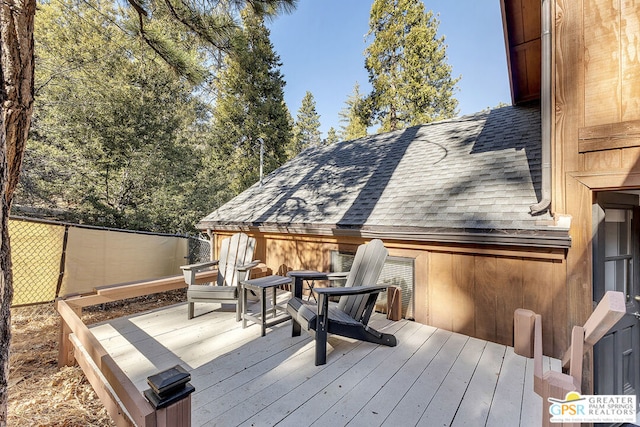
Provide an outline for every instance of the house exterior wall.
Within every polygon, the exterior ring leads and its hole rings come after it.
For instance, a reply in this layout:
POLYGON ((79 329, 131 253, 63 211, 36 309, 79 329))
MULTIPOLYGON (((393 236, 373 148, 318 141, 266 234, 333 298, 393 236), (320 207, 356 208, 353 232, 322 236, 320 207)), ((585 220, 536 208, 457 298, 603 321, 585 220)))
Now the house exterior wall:
MULTIPOLYGON (((418 322, 506 345, 513 345, 513 315, 516 308, 527 308, 544 315, 544 353, 559 358, 567 347, 565 328, 567 323, 565 275, 566 269, 565 250, 468 245, 463 246, 434 244, 383 239, 390 255, 414 259, 415 273, 414 316, 418 322)), ((289 270, 302 269, 330 271, 330 254, 332 250, 354 253, 358 245, 367 242, 361 238, 338 236, 322 236, 265 232, 253 229, 244 231, 257 238, 256 259, 262 260, 273 273, 283 275, 289 270)), ((233 233, 216 231, 217 242, 233 233)))
MULTIPOLYGON (((592 312, 592 205, 596 191, 640 188, 640 5, 637 1, 623 0, 555 0, 554 54, 553 63, 554 135, 552 145, 553 194, 552 209, 554 213, 566 213, 572 216, 571 236, 573 244, 567 255, 567 335, 573 325, 582 325, 592 312)), ((585 360, 586 370, 592 371, 589 356, 585 360)))

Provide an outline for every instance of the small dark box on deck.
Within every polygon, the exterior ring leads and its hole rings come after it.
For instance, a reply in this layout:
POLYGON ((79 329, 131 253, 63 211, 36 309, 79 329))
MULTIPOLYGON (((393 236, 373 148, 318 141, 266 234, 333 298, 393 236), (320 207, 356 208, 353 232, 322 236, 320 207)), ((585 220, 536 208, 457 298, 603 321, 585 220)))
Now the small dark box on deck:
POLYGON ((144 391, 144 395, 154 407, 156 409, 160 409, 168 406, 182 399, 192 393, 196 389, 187 382, 190 381, 190 375, 185 369, 178 365, 151 376, 146 379, 151 388, 144 391))

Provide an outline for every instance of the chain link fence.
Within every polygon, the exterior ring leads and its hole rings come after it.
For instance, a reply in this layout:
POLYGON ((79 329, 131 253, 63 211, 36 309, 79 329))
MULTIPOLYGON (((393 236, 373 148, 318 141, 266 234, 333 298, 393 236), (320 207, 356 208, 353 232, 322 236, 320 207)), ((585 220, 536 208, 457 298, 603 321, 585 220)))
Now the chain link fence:
POLYGON ((9 230, 11 242, 13 278, 14 291, 13 306, 17 306, 42 302, 53 301, 58 295, 62 277, 62 268, 64 261, 64 249, 67 232, 67 226, 53 223, 37 222, 21 219, 9 219, 9 230))
POLYGON ((82 280, 84 288, 144 279, 151 279, 168 275, 181 274, 178 265, 206 261, 210 258, 210 242, 198 236, 183 236, 134 232, 22 218, 12 217, 9 222, 12 255, 14 294, 12 307, 51 302, 64 294, 79 292, 77 284, 82 280), (159 258, 158 266, 150 264, 154 258, 159 258), (136 258, 143 257, 141 261, 136 258))
POLYGON ((199 236, 188 236, 188 264, 191 264, 209 261, 210 260, 211 246, 210 241, 199 236))

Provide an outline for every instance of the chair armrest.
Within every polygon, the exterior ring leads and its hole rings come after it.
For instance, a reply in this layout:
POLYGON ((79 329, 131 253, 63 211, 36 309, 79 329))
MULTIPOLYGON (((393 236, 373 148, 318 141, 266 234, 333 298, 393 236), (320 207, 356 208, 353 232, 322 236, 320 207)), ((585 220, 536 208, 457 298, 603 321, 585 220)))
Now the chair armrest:
POLYGON ((190 286, 196 284, 196 273, 214 266, 218 265, 219 261, 215 259, 214 261, 210 261, 193 264, 181 266, 180 268, 183 270, 183 274, 185 282, 190 286))
POLYGON ((247 271, 252 269, 259 265, 261 261, 259 260, 255 260, 245 265, 239 266, 236 267, 237 271, 242 272, 247 272, 247 271))
POLYGON ((388 285, 374 285, 372 286, 359 286, 334 288, 330 287, 326 288, 314 288, 314 292, 318 293, 317 316, 318 314, 317 321, 316 331, 321 330, 327 330, 328 326, 329 310, 329 297, 332 296, 357 295, 369 295, 367 298, 367 310, 365 325, 368 321, 370 312, 373 308, 373 303, 377 297, 377 294, 387 289, 388 285))
POLYGON ((349 272, 331 272, 333 273, 328 273, 326 274, 327 278, 327 280, 332 281, 338 280, 342 280, 347 278, 349 274, 349 272))
POLYGON ((375 285, 371 286, 364 286, 342 287, 335 288, 331 287, 324 288, 314 287, 313 291, 319 294, 329 296, 358 295, 384 291, 388 288, 388 285, 375 285))
POLYGON ((195 271, 197 272, 216 265, 220 262, 217 260, 213 260, 215 261, 208 261, 199 263, 180 266, 180 268, 184 271, 195 271))

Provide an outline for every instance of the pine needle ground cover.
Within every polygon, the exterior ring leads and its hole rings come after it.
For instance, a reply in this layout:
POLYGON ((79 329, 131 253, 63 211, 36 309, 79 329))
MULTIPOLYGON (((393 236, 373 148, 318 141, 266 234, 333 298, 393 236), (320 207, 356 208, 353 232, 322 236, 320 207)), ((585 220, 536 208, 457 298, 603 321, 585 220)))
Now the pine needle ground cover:
MULTIPOLYGON (((8 387, 9 397, 9 414, 8 425, 52 426, 76 427, 83 426, 113 426, 114 424, 83 373, 78 366, 59 368, 57 366, 60 318, 52 303, 12 309, 12 332, 9 381, 8 387)), ((184 301, 186 297, 184 289, 86 308, 82 317, 85 324, 91 324, 184 301)))

